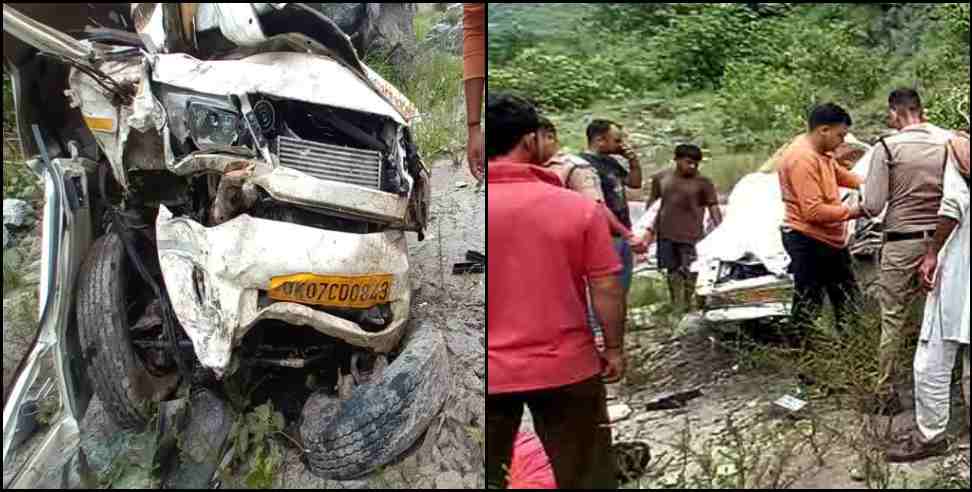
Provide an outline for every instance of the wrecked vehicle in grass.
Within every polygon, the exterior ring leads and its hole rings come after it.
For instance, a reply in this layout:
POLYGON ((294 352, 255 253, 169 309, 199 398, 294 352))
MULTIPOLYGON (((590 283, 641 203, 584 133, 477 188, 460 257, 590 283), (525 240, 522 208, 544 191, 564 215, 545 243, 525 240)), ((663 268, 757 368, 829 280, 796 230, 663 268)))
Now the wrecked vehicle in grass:
MULTIPOLYGON (((785 319, 791 312, 794 288, 792 276, 788 271, 790 260, 783 246, 780 230, 784 220, 784 210, 778 176, 775 172, 759 172, 745 176, 734 188, 731 194, 723 223, 697 245, 698 257, 692 268, 698 275, 696 291, 703 304, 702 312, 703 320, 710 323, 771 321, 785 319)), ((849 246, 852 257, 864 264, 876 264, 882 240, 881 226, 883 217, 872 219, 861 219, 849 225, 849 246)), ((871 146, 855 141, 852 145, 854 149, 853 172, 861 176, 867 176, 873 150, 871 146)), ((858 191, 842 190, 844 202, 853 204, 862 199, 858 191)))
POLYGON ((312 371, 318 381, 301 412, 299 424, 307 467, 319 477, 356 479, 397 458, 417 441, 444 403, 449 386, 447 354, 440 332, 410 324, 411 292, 406 231, 423 234, 428 214, 429 172, 417 152, 410 126, 418 114, 405 97, 360 61, 349 40, 330 19, 301 4, 131 4, 131 11, 106 14, 116 25, 67 34, 26 15, 27 6, 3 4, 5 66, 14 84, 19 134, 33 170, 46 181, 40 334, 4 401, 3 459, 6 467, 32 390, 43 373, 39 359, 52 354, 61 411, 12 485, 33 487, 49 469, 65 464, 78 444, 78 426, 95 392, 115 424, 125 429, 143 428, 152 418, 152 403, 170 399, 181 384, 214 385, 246 369, 300 368, 312 371))

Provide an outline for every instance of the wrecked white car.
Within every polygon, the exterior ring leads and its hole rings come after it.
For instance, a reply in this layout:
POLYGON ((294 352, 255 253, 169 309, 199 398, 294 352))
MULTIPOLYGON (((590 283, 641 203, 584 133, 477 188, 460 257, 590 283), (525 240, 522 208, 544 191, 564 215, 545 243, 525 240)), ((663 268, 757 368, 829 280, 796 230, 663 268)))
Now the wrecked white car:
MULTIPOLYGON (((784 219, 784 210, 778 176, 775 172, 759 172, 744 177, 734 188, 730 196, 723 223, 697 245, 698 259, 692 267, 698 274, 696 291, 703 304, 702 314, 705 321, 710 323, 747 322, 758 320, 777 320, 787 318, 792 310, 793 280, 788 270, 790 259, 783 246, 780 232, 784 219)), ((873 262, 880 250, 882 216, 875 219, 862 219, 850 225, 850 249, 853 257, 864 262, 873 262)), ((855 143, 857 160, 852 172, 866 177, 873 149, 862 143, 855 143)), ((858 191, 842 190, 845 202, 854 203, 861 198, 858 191)))
POLYGON ((307 467, 322 478, 348 479, 362 476, 398 457, 416 442, 444 403, 449 386, 446 348, 438 331, 410 325, 411 292, 406 231, 422 234, 428 214, 429 173, 416 150, 410 126, 418 114, 403 95, 360 61, 348 38, 330 19, 301 4, 122 4, 131 11, 106 13, 117 25, 67 33, 31 18, 27 6, 3 4, 5 67, 14 82, 19 134, 33 170, 46 181, 40 335, 4 401, 3 461, 6 468, 12 449, 24 441, 25 411, 44 372, 39 360, 54 353, 53 375, 63 406, 10 486, 31 487, 71 458, 78 443, 78 426, 94 392, 117 425, 128 430, 144 427, 152 417, 152 403, 172 398, 180 384, 214 385, 244 370, 308 369, 317 381, 300 414, 299 426, 307 467))

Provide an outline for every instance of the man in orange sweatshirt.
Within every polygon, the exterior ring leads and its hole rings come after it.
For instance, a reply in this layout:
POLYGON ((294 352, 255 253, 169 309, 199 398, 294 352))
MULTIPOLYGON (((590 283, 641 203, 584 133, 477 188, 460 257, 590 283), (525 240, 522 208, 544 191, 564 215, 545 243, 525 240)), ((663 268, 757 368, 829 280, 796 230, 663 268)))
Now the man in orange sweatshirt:
POLYGON ((826 293, 835 309, 838 333, 845 325, 854 299, 858 297, 859 290, 853 271, 848 247, 848 222, 864 215, 859 206, 849 207, 841 202, 839 188, 858 189, 863 185, 863 179, 839 165, 831 154, 844 142, 852 122, 850 115, 843 109, 833 104, 825 104, 814 109, 809 117, 809 133, 801 136, 790 145, 780 159, 779 177, 785 209, 783 244, 791 259, 790 271, 794 275, 795 289, 792 324, 796 329, 790 341, 794 345, 801 342, 819 316, 826 293))
POLYGON ((467 153, 470 171, 477 180, 482 182, 484 171, 483 148, 483 131, 481 119, 482 109, 482 99, 485 88, 486 66, 486 45, 485 41, 486 3, 465 3, 464 8, 463 28, 464 32, 464 89, 466 101, 468 134, 467 153))

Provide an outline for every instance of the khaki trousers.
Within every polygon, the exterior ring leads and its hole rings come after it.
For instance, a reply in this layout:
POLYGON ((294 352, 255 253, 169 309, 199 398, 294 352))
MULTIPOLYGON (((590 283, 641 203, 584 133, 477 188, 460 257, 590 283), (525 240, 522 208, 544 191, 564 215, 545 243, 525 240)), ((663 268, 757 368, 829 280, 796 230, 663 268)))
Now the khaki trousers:
POLYGON ((927 293, 921 288, 919 270, 920 264, 927 250, 927 244, 923 239, 912 241, 900 241, 885 244, 882 251, 881 270, 878 285, 882 316, 882 330, 879 351, 880 371, 878 385, 882 397, 889 397, 894 394, 895 379, 903 367, 907 368, 911 362, 904 350, 909 339, 916 339, 920 329, 920 323, 911 321, 910 316, 915 308, 922 312, 927 293))

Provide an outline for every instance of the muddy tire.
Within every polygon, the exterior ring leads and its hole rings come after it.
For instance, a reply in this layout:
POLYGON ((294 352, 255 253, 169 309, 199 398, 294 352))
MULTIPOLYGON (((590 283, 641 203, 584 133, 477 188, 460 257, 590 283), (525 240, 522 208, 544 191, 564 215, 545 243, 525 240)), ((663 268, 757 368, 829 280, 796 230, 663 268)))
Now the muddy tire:
POLYGON ((325 479, 352 480, 369 474, 399 458, 414 445, 438 415, 446 400, 451 387, 449 362, 445 340, 439 331, 428 325, 423 325, 406 337, 401 354, 388 366, 380 380, 356 388, 350 399, 343 402, 322 393, 312 395, 305 406, 302 417, 301 436, 308 452, 305 456, 305 463, 312 474, 325 479))
MULTIPOLYGON (((95 392, 103 403, 106 412, 115 424, 126 430, 142 430, 150 417, 150 402, 162 400, 176 388, 178 381, 176 373, 159 378, 150 374, 134 351, 129 330, 130 325, 127 311, 129 279, 138 278, 130 264, 118 234, 110 233, 95 242, 79 274, 77 298, 77 319, 83 360, 95 392)), ((145 288, 139 285, 132 288, 145 288)))

